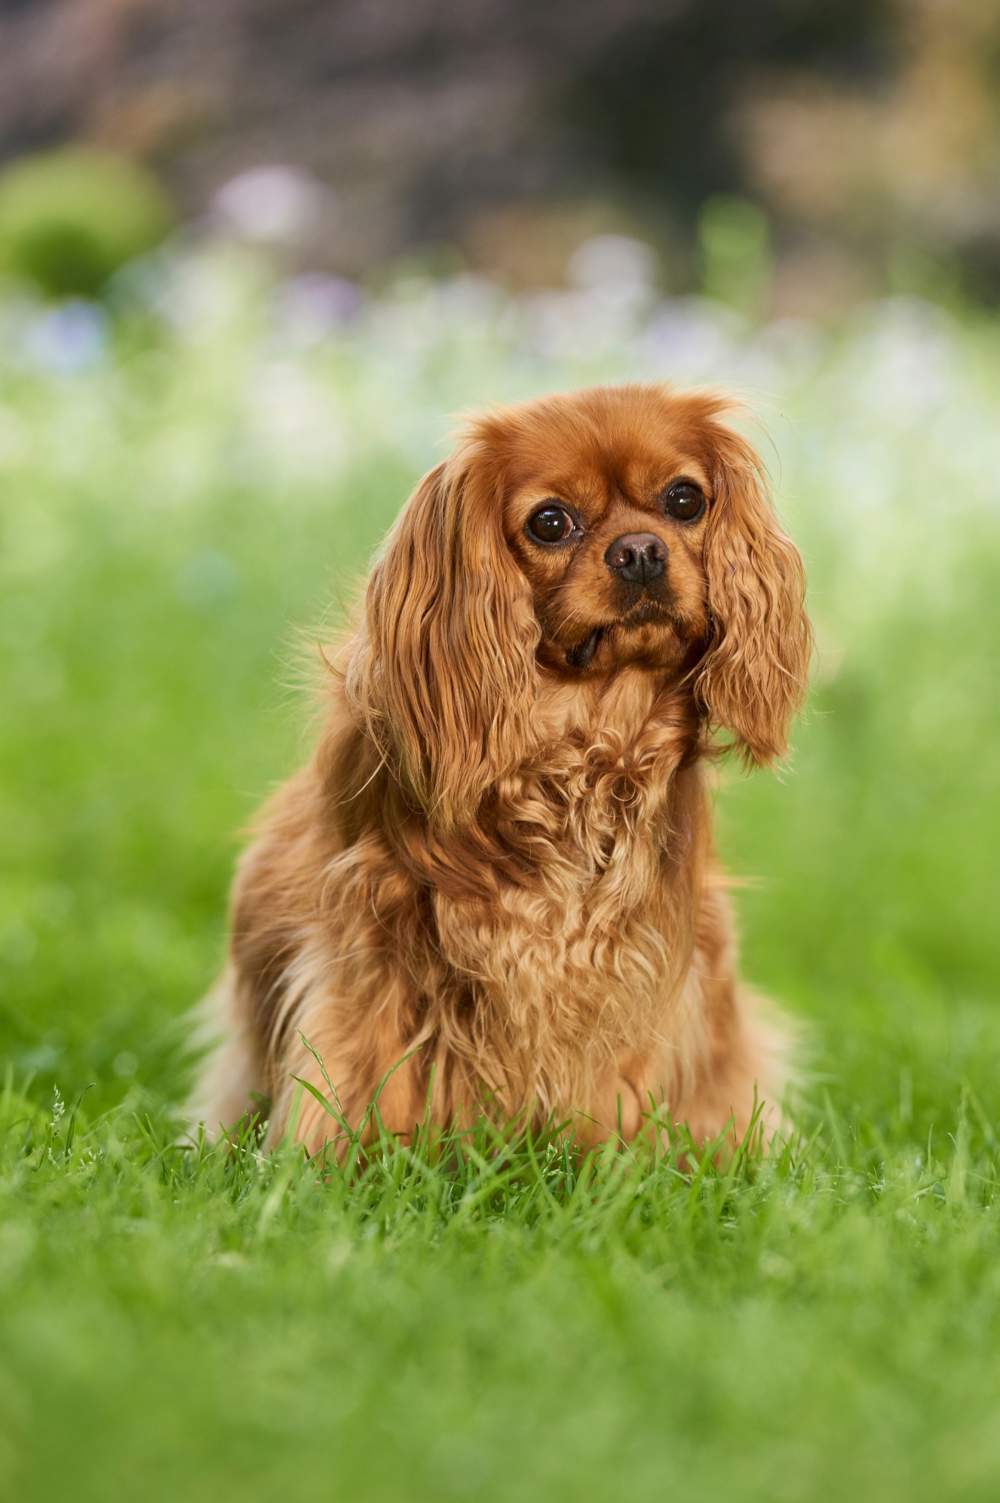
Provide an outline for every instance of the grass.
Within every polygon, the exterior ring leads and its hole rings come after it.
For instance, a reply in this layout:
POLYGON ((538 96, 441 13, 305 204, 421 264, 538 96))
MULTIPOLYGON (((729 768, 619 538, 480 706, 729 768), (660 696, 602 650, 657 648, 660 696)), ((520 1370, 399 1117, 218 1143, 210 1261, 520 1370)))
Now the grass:
POLYGON ((252 288, 204 335, 120 332, 103 361, 69 373, 7 359, 0 416, 3 726, 0 742, 0 1048, 8 1063, 0 1126, 0 1498, 341 1496, 378 1500, 632 1497, 994 1500, 1000 1487, 1000 1173, 996 915, 1000 804, 995 772, 1000 581, 996 500, 996 331, 925 322, 915 330, 892 308, 802 351, 750 333, 711 347, 719 375, 768 388, 784 509, 806 552, 821 643, 814 699, 784 779, 727 777, 719 797, 720 841, 730 867, 755 879, 739 896, 747 971, 807 1026, 812 1057, 793 1142, 776 1159, 718 1168, 614 1154, 576 1163, 559 1144, 464 1143, 458 1162, 389 1147, 353 1173, 322 1176, 293 1153, 182 1151, 173 1142, 184 1083, 182 1014, 211 978, 224 944, 225 890, 242 822, 305 744, 292 629, 333 613, 455 408, 469 401, 666 364, 632 328, 590 330, 584 355, 529 344, 530 309, 488 305, 475 324, 426 289, 387 293, 356 328, 314 350, 277 345, 252 288))

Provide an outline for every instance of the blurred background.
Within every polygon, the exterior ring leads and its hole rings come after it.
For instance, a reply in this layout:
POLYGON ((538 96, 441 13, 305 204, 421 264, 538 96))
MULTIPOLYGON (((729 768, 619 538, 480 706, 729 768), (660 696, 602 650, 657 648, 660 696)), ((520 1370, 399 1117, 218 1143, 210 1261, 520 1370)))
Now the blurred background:
POLYGON ((4 0, 0 5, 0 773, 1 1048, 21 1079, 91 1087, 93 1104, 137 1093, 162 1103, 182 1090, 178 1018, 210 980, 223 952, 226 889, 240 826, 305 746, 302 647, 339 618, 377 541, 420 473, 441 456, 454 414, 468 407, 599 380, 662 379, 727 385, 751 408, 782 512, 806 554, 819 641, 813 701, 785 780, 728 778, 719 799, 724 855, 756 881, 741 896, 750 973, 811 1023, 818 1079, 858 1111, 922 1125, 952 1090, 975 1088, 994 1112, 1000 1032, 996 1017, 997 643, 1000 638, 1000 11, 993 0, 729 0, 436 0, 319 3, 315 0, 4 0))
POLYGON ((92 293, 119 255, 182 224, 280 242, 297 268, 358 278, 408 256, 442 268, 464 265, 518 286, 560 285, 574 249, 594 234, 634 234, 650 245, 659 281, 669 290, 730 290, 725 257, 740 248, 755 256, 760 310, 812 316, 890 290, 957 292, 992 301, 1000 294, 1000 39, 994 0, 841 0, 820 7, 801 0, 558 0, 544 7, 505 0, 368 0, 364 3, 152 0, 8 0, 2 7, 1 151, 6 159, 82 145, 133 165, 131 175, 65 154, 60 164, 74 183, 74 214, 56 195, 58 156, 26 164, 3 183, 4 249, 16 265, 54 291, 92 293))

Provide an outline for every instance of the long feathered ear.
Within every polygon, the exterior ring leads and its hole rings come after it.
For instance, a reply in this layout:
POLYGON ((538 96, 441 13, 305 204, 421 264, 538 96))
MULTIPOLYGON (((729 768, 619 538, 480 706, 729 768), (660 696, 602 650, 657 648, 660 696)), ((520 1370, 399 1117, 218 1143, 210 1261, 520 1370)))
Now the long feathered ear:
POLYGON ((370 577, 366 606, 366 629, 348 672, 348 692, 396 778, 440 831, 469 823, 490 787, 519 765, 531 744, 531 711, 535 701, 537 629, 529 585, 511 554, 502 532, 502 477, 481 444, 471 439, 453 458, 427 473, 403 510, 370 577))
POLYGON ((712 424, 716 457, 714 503, 707 526, 705 553, 711 621, 711 638, 696 679, 696 693, 710 726, 731 730, 746 761, 764 765, 785 754, 790 720, 804 698, 812 641, 811 629, 804 608, 804 575, 800 554, 778 525, 767 497, 761 462, 752 447, 741 437, 721 424, 712 424))

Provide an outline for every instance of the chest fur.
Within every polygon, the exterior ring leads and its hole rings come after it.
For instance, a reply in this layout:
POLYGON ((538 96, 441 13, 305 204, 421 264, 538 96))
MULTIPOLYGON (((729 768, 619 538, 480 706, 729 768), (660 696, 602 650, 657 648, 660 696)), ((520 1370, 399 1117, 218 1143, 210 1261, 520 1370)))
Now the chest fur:
POLYGON ((489 901, 471 905, 437 898, 436 919, 444 956, 470 981, 480 1006, 489 1006, 527 1046, 612 1051, 639 1046, 663 1013, 689 958, 698 845, 694 769, 683 770, 662 742, 645 749, 606 738, 580 746, 567 741, 500 789, 496 817, 497 837, 518 853, 522 880, 501 885, 489 901))

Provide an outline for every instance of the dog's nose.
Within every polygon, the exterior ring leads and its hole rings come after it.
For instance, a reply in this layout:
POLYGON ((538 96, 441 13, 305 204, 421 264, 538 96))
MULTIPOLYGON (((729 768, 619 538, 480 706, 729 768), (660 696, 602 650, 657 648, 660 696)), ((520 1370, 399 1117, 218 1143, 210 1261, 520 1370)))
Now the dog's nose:
POLYGON ((629 583, 646 584, 663 575, 667 556, 667 547, 663 541, 651 533, 622 534, 611 542, 605 553, 605 561, 610 570, 629 583))

